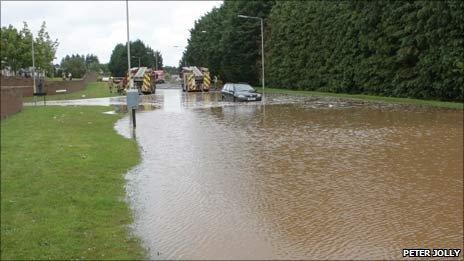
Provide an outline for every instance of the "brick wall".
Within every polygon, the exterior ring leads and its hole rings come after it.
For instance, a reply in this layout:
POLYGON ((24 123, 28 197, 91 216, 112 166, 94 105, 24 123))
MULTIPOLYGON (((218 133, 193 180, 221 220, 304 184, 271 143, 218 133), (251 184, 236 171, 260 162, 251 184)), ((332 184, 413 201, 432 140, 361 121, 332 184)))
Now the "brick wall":
MULTIPOLYGON (((1 96, 1 119, 5 118, 10 115, 18 112, 22 110, 23 97, 33 96, 33 81, 31 78, 11 77, 7 77, 1 76, 0 86, 1 96)), ((94 73, 88 73, 82 80, 64 81, 45 81, 45 89, 48 95, 55 95, 57 90, 66 89, 68 93, 79 91, 85 88, 88 82, 95 82, 98 76, 94 73)))
POLYGON ((4 87, 0 89, 1 94, 0 101, 1 99, 0 108, 0 113, 1 119, 3 119, 22 110, 23 104, 22 97, 22 89, 24 89, 25 88, 17 87, 4 87))
MULTIPOLYGON (((62 81, 45 81, 45 89, 48 95, 55 95, 57 90, 66 89, 68 93, 79 91, 85 88, 87 83, 96 81, 97 77, 96 73, 87 73, 82 80, 62 81)), ((18 77, 14 76, 10 77, 1 76, 0 88, 7 87, 21 87, 22 95, 24 97, 33 96, 33 87, 32 89, 33 82, 33 78, 26 78, 18 77)))

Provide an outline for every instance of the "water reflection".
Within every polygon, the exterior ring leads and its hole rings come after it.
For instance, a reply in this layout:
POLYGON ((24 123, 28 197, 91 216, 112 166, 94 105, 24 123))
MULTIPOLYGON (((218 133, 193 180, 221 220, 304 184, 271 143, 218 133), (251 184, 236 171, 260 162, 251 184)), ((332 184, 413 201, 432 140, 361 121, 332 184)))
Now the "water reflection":
MULTIPOLYGON (((463 223, 463 111, 429 109, 366 103, 359 101, 313 98, 295 98, 287 96, 267 96, 265 109, 258 103, 220 103, 218 94, 198 93, 183 94, 179 92, 159 92, 154 103, 162 104, 161 108, 139 114, 136 132, 143 159, 142 163, 128 174, 127 192, 135 213, 135 230, 149 249, 153 259, 400 259, 402 248, 462 248, 463 223)), ((129 126, 127 117, 117 123, 117 130, 124 133, 129 126)))
POLYGON ((181 112, 182 106, 181 101, 182 93, 178 90, 164 90, 164 96, 163 94, 164 100, 163 109, 168 112, 181 112))

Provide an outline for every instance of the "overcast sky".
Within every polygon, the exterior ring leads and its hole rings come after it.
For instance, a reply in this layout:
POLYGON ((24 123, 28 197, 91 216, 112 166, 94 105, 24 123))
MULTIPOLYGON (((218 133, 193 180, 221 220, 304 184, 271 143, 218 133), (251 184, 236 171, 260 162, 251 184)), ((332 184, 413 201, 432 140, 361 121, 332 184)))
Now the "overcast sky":
MULTIPOLYGON (((59 44, 54 63, 59 63, 64 55, 76 53, 83 54, 93 53, 97 55, 102 63, 107 63, 116 44, 126 42, 126 16, 125 1, 1 1, 1 26, 6 26, 10 24, 21 30, 23 21, 27 22, 31 30, 35 33, 39 30, 42 20, 46 22, 48 31, 52 39, 58 39, 59 44)), ((129 1, 130 35, 131 41, 140 39, 154 49, 161 51, 165 65, 177 66, 182 54, 183 48, 174 48, 175 45, 185 47, 189 36, 189 31, 193 26, 194 22, 214 7, 219 7, 223 1, 129 1)))

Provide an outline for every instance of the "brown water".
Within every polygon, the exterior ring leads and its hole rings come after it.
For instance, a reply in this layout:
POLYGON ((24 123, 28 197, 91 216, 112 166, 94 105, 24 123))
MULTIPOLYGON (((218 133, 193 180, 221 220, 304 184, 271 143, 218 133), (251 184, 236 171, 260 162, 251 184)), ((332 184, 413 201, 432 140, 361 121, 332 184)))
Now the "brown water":
MULTIPOLYGON (((152 111, 138 113, 136 135, 141 148, 143 161, 127 175, 128 183, 127 190, 135 215, 134 229, 148 248, 152 259, 400 259, 403 248, 463 248, 463 112, 459 111, 372 104, 329 99, 303 98, 276 95, 268 97, 265 108, 259 103, 236 104, 219 102, 217 94, 183 94, 177 90, 159 90, 154 100, 160 106, 152 111)), ((129 133, 128 119, 124 118, 115 127, 122 133, 129 133)))

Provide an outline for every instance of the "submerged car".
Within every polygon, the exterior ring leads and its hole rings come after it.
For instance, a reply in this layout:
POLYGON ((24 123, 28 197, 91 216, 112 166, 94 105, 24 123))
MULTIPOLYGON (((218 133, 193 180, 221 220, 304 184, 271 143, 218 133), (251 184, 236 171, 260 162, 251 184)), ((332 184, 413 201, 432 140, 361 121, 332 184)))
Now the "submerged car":
POLYGON ((260 95, 262 94, 257 93, 255 89, 248 84, 244 83, 226 83, 223 88, 221 92, 221 97, 223 101, 261 101, 262 96, 260 95))

